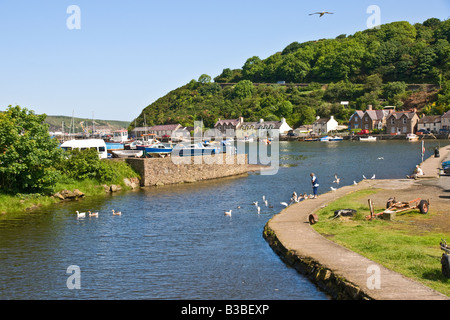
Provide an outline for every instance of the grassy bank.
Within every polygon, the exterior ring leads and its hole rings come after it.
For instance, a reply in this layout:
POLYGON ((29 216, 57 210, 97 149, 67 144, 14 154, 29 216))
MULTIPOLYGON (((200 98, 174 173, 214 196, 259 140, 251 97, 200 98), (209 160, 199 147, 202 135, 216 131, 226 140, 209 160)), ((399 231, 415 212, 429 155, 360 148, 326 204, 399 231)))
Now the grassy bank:
POLYGON ((139 176, 129 165, 122 161, 112 160, 104 160, 103 163, 107 167, 109 172, 107 180, 91 178, 77 179, 64 173, 60 174, 57 181, 53 187, 53 192, 48 194, 28 194, 24 193, 14 194, 5 194, 0 193, 0 217, 3 216, 31 211, 36 208, 49 206, 62 201, 52 195, 63 190, 72 190, 77 189, 84 193, 86 197, 97 196, 101 196, 107 194, 104 189, 104 185, 109 185, 113 184, 121 186, 122 190, 127 190, 132 189, 124 183, 124 178, 139 178, 139 176))
MULTIPOLYGON (((450 234, 441 231, 436 228, 424 230, 420 225, 437 214, 432 211, 432 206, 428 215, 422 215, 417 211, 412 211, 405 214, 399 214, 394 221, 386 221, 378 219, 368 222, 365 217, 371 213, 366 199, 380 191, 371 189, 372 190, 364 190, 350 194, 332 203, 318 212, 320 223, 314 225, 314 229, 329 239, 382 265, 392 270, 402 274, 450 297, 450 280, 442 276, 440 260, 442 252, 439 248, 439 241, 443 238, 450 239, 450 234), (349 208, 357 210, 357 214, 350 218, 343 218, 333 219, 335 210, 345 209, 349 208)), ((375 208, 375 212, 381 212, 386 208, 375 208)))

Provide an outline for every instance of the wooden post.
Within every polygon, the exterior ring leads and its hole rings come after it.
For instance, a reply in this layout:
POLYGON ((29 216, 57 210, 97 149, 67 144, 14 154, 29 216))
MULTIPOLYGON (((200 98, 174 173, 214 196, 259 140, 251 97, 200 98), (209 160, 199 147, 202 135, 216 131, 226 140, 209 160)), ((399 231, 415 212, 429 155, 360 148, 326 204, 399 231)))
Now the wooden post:
POLYGON ((370 218, 373 219, 374 212, 373 203, 371 199, 368 199, 369 206, 370 210, 370 218))

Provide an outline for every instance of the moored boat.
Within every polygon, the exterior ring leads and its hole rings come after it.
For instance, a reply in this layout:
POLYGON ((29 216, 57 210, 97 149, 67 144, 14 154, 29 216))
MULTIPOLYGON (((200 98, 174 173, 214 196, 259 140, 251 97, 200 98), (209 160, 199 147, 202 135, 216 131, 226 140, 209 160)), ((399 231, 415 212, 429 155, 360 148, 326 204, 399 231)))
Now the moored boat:
POLYGON ((143 153, 143 151, 141 150, 114 150, 112 151, 113 157, 122 158, 137 158, 142 157, 143 153))
POLYGON ((219 148, 215 147, 206 147, 201 143, 196 143, 192 144, 188 144, 186 145, 182 144, 178 144, 178 145, 174 147, 172 155, 175 156, 187 156, 204 155, 208 155, 215 154, 220 152, 219 148))
POLYGON ((377 138, 373 136, 370 136, 366 137, 361 137, 360 136, 359 141, 376 141, 377 139, 377 138))
POLYGON ((419 136, 416 135, 411 133, 412 134, 407 134, 406 139, 409 141, 417 141, 419 140, 419 136))

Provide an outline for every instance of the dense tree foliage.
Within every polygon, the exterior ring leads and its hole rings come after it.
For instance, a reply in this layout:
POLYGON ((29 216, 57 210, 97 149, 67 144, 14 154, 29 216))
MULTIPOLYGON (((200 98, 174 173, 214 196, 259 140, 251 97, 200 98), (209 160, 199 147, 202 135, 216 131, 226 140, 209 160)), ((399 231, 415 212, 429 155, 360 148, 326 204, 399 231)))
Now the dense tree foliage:
POLYGON ((6 112, 0 114, 0 190, 7 193, 28 192, 41 192, 49 189, 53 185, 57 178, 57 172, 53 167, 53 163, 59 160, 61 155, 60 149, 57 149, 58 141, 50 137, 48 131, 48 125, 43 123, 47 115, 37 115, 32 111, 26 109, 22 109, 18 106, 15 107, 9 106, 6 112))
POLYGON ((202 119, 206 127, 212 127, 218 118, 236 118, 242 116, 248 121, 273 120, 285 117, 292 126, 312 123, 316 116, 326 117, 332 115, 345 122, 355 109, 365 110, 368 104, 377 109, 385 105, 395 105, 399 109, 412 107, 421 108, 429 115, 449 110, 450 52, 450 20, 442 21, 432 18, 414 25, 404 21, 383 25, 378 29, 368 29, 349 36, 341 35, 334 39, 324 39, 302 43, 293 42, 281 51, 263 59, 257 56, 250 57, 240 69, 231 70, 227 68, 211 82, 211 77, 204 74, 197 81, 193 80, 186 85, 174 90, 146 108, 136 120, 138 126, 142 126, 145 113, 147 125, 178 123, 191 127, 196 119, 202 119), (412 87, 407 84, 434 84, 437 89, 431 93, 423 88, 412 87), (350 101, 350 108, 342 107, 340 101, 350 101), (276 85, 281 80, 289 85, 276 85), (424 100, 416 91, 423 91, 424 100))

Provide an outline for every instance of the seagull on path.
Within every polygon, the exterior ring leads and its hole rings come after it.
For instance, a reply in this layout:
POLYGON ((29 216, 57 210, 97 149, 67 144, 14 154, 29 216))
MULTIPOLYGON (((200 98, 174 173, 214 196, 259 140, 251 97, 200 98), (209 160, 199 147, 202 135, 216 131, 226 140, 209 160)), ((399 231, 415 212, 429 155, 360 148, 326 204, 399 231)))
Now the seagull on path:
POLYGON ((336 188, 330 187, 330 188, 333 192, 337 190, 336 188))
POLYGON ((366 179, 365 175, 363 175, 363 179, 366 180, 367 178, 366 179))
POLYGON ((321 17, 325 15, 326 14, 335 14, 331 12, 327 12, 323 11, 325 12, 317 12, 309 14, 310 16, 312 15, 319 14, 320 16, 321 17))
POLYGON ((352 183, 355 185, 357 185, 357 182, 355 181, 352 183))
POLYGON ((371 178, 373 181, 376 177, 376 176, 375 173, 371 178))

